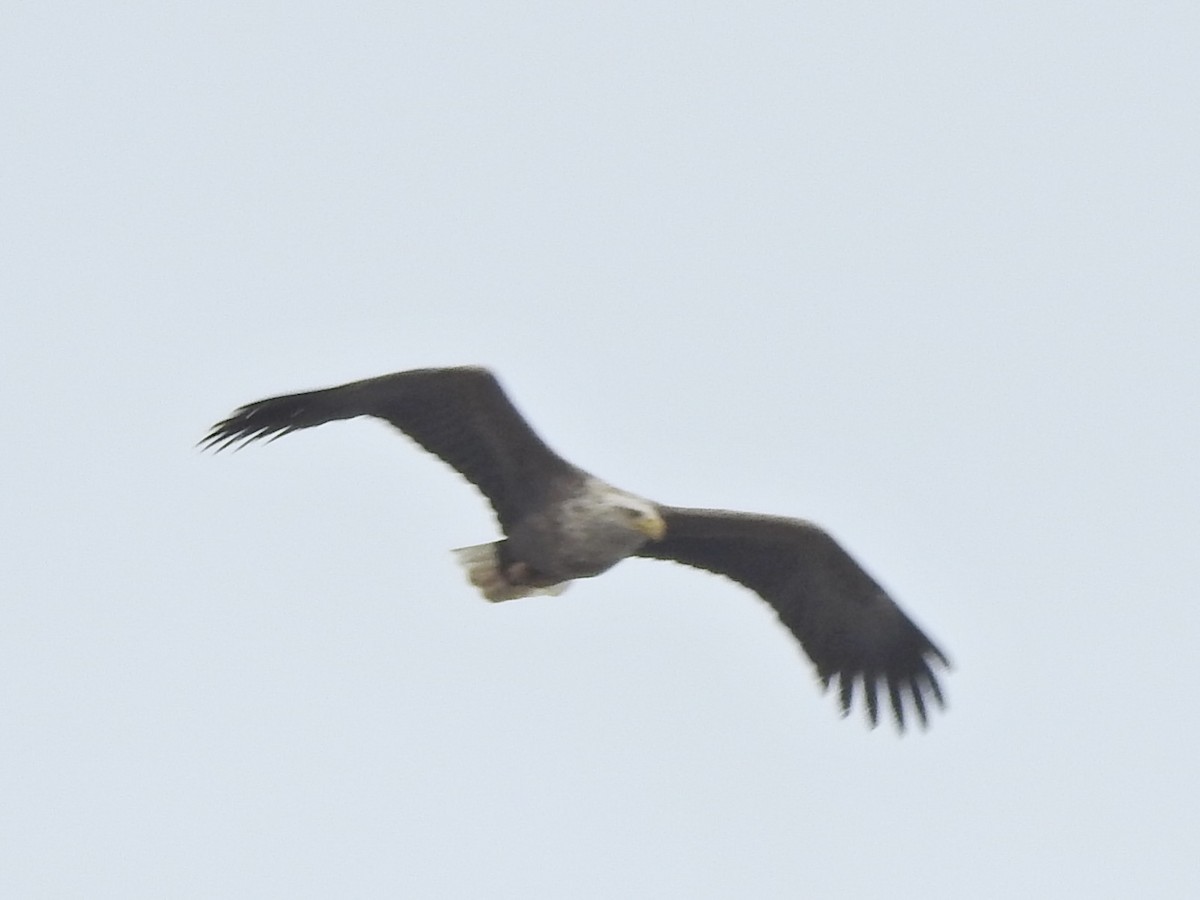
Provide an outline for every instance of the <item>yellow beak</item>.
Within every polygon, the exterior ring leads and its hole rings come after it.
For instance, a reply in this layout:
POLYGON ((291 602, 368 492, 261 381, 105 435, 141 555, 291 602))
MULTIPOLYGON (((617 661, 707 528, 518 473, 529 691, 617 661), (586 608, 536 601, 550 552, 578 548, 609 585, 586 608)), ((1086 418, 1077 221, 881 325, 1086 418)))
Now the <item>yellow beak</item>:
POLYGON ((636 525, 637 529, 651 539, 657 541, 662 539, 666 533, 666 524, 664 519, 659 514, 655 513, 654 514, 640 517, 636 520, 636 525))

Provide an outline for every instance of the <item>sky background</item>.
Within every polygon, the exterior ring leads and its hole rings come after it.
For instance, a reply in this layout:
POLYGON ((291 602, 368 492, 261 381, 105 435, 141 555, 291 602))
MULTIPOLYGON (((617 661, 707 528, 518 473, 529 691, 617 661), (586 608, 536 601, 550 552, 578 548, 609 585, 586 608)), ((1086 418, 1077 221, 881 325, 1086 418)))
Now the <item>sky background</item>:
POLYGON ((1200 13, 1195 3, 509 3, 8 3, 0 13, 0 414, 5 424, 0 516, 0 894, 6 897, 856 898, 1195 897, 1200 816, 1196 682, 1200 295, 1200 13), (448 550, 495 537, 488 507, 458 476, 377 422, 342 423, 218 457, 193 448, 210 424, 243 402, 408 368, 465 362, 489 365, 553 447, 611 482, 665 502, 806 516, 831 530, 951 655, 947 709, 924 734, 840 719, 792 640, 754 596, 722 579, 659 562, 631 561, 560 596, 490 606, 468 586, 448 550))

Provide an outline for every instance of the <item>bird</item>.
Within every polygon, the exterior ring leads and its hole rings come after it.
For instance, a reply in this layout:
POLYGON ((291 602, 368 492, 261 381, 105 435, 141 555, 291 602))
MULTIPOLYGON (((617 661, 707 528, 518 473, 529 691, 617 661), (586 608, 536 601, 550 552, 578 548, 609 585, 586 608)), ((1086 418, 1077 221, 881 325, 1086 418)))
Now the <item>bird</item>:
POLYGON ((951 667, 947 657, 828 532, 805 519, 722 510, 668 506, 616 487, 570 463, 543 441, 514 405, 493 373, 482 366, 413 369, 317 390, 272 397, 244 405, 211 427, 198 446, 216 452, 262 439, 269 442, 302 429, 363 416, 381 418, 459 472, 488 499, 504 536, 499 541, 453 550, 471 583, 490 601, 499 602, 542 594, 558 595, 575 579, 595 577, 628 557, 668 560, 724 576, 765 600, 811 660, 823 690, 835 689, 844 718, 860 696, 871 728, 878 723, 883 690, 897 728, 903 733, 909 709, 924 728, 932 706, 946 706, 936 669, 951 667))

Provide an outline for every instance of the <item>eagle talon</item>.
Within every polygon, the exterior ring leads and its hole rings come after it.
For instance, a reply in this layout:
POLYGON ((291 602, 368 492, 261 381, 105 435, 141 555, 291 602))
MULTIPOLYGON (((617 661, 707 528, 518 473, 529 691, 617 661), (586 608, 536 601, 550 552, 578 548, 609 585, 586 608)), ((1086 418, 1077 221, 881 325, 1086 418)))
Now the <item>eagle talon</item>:
POLYGON ((504 571, 504 577, 511 586, 533 586, 533 573, 531 568, 524 562, 517 561, 508 565, 504 571))

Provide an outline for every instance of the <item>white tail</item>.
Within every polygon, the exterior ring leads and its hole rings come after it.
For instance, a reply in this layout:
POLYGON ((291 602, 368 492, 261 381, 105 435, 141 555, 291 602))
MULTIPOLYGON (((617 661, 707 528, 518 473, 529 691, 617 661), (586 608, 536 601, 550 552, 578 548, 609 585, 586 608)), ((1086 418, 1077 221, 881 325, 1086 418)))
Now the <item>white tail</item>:
POLYGON ((564 582, 543 587, 511 583, 501 570, 495 542, 456 549, 452 551, 460 565, 464 568, 471 583, 478 588, 487 600, 497 602, 537 595, 560 595, 570 582, 564 582))

